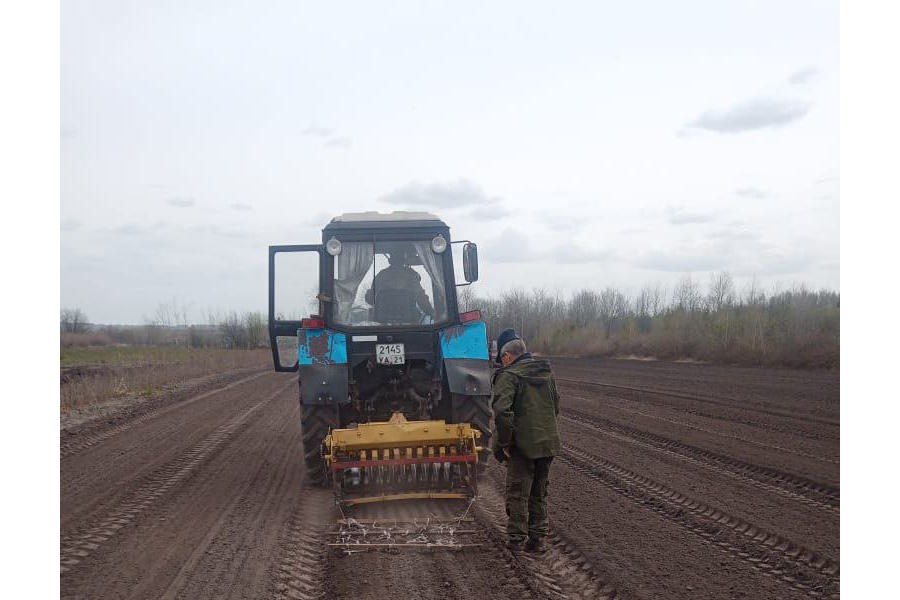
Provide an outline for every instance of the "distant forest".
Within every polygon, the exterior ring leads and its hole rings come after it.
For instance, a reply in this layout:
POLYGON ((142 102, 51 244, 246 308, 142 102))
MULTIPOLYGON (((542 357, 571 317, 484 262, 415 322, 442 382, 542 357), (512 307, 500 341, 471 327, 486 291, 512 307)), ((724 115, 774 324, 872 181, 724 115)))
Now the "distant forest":
MULTIPOLYGON (((633 356, 670 360, 687 359, 732 364, 829 368, 840 366, 840 294, 829 290, 812 291, 800 283, 787 289, 764 290, 753 282, 738 292, 729 273, 720 273, 712 277, 705 287, 686 275, 671 290, 659 284, 645 286, 635 295, 626 295, 616 288, 583 289, 567 297, 542 289, 516 289, 486 297, 475 294, 472 287, 458 287, 460 311, 480 309, 487 323, 491 341, 505 327, 515 327, 532 351, 550 355, 633 356)), ((266 314, 252 311, 207 315, 206 324, 189 324, 186 309, 175 302, 160 304, 156 314, 140 326, 92 325, 80 309, 62 309, 60 320, 62 346, 123 344, 134 345, 180 345, 199 347, 254 348, 269 346, 266 314)))
POLYGON ((495 297, 480 297, 469 288, 460 288, 460 310, 480 308, 487 322, 491 340, 505 327, 515 327, 533 351, 551 355, 624 356, 651 357, 670 360, 685 359, 734 364, 831 368, 840 366, 840 294, 826 290, 812 291, 801 283, 786 289, 764 290, 753 281, 738 292, 730 274, 724 272, 712 276, 707 286, 702 286, 690 276, 685 276, 670 290, 659 284, 644 286, 636 295, 626 295, 613 286, 600 290, 584 289, 566 298, 543 289, 506 291, 495 297))

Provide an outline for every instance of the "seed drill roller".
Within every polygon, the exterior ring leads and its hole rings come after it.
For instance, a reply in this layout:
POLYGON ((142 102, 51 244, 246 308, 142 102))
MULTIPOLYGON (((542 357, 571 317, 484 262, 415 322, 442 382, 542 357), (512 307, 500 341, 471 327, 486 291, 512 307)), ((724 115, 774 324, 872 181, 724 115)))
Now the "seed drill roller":
POLYGON ((308 476, 314 482, 333 486, 337 500, 345 506, 392 500, 470 498, 475 496, 478 465, 486 460, 491 432, 490 367, 486 325, 479 310, 460 312, 455 288, 478 280, 477 246, 469 241, 451 242, 448 225, 429 213, 348 213, 335 218, 323 229, 322 244, 269 246, 269 328, 275 370, 299 372, 303 448, 308 476), (276 259, 280 253, 310 252, 318 254, 318 313, 299 320, 285 320, 275 313, 276 280, 283 276, 276 259), (461 243, 464 283, 456 284, 452 246, 461 243), (297 360, 281 363, 286 345, 297 360))

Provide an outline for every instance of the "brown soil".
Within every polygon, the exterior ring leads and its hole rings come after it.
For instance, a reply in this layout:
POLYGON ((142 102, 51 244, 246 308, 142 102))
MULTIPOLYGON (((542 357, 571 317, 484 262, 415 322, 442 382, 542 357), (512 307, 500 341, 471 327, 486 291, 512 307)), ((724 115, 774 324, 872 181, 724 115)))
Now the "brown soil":
POLYGON ((545 556, 511 555, 504 547, 503 468, 493 462, 481 478, 479 499, 472 505, 447 503, 370 506, 347 515, 361 520, 406 521, 467 515, 457 539, 471 546, 460 549, 399 550, 390 548, 350 553, 334 546, 339 513, 329 491, 305 485, 295 375, 248 372, 197 383, 161 398, 61 432, 61 597, 66 598, 508 598, 776 598, 835 597, 839 590, 839 373, 600 359, 554 359, 563 399, 560 426, 565 449, 552 465, 550 498, 552 530, 545 556))

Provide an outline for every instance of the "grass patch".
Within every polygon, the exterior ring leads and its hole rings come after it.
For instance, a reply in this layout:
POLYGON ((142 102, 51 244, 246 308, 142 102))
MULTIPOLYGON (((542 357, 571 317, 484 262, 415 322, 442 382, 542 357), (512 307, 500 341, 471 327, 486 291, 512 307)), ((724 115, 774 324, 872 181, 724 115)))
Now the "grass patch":
POLYGON ((73 347, 61 350, 61 367, 68 375, 61 379, 60 406, 63 413, 122 400, 157 397, 168 387, 191 379, 249 368, 271 368, 271 353, 268 349, 230 350, 215 348, 164 347, 73 347))
POLYGON ((118 365, 124 366, 163 362, 187 362, 214 353, 227 351, 218 349, 165 346, 73 346, 60 348, 60 363, 61 367, 74 366, 118 365))

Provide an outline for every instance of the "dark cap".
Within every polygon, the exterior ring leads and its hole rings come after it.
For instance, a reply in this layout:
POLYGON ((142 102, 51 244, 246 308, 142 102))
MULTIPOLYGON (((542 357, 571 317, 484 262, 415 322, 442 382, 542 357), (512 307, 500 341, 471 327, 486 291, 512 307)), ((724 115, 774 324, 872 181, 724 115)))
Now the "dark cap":
POLYGON ((500 364, 500 357, 504 345, 513 340, 521 339, 518 333, 512 328, 507 328, 499 334, 496 342, 497 350, 497 354, 495 358, 496 363, 500 364))

